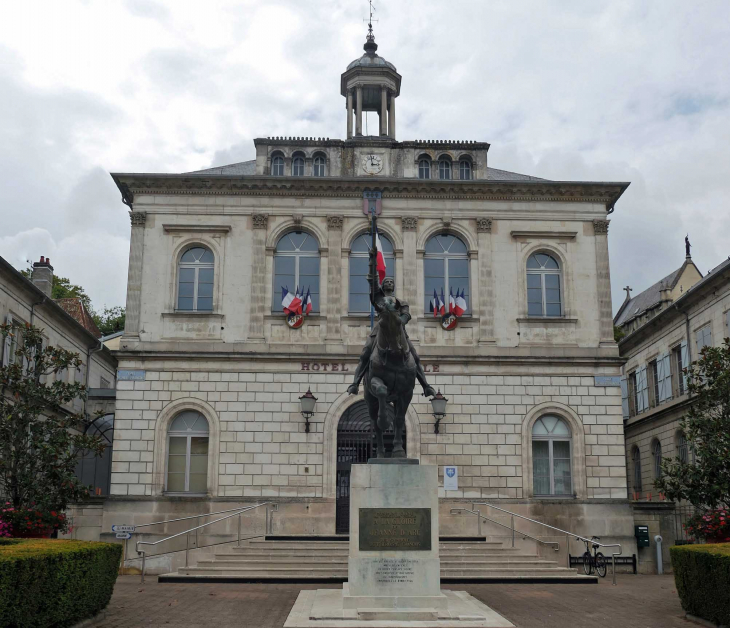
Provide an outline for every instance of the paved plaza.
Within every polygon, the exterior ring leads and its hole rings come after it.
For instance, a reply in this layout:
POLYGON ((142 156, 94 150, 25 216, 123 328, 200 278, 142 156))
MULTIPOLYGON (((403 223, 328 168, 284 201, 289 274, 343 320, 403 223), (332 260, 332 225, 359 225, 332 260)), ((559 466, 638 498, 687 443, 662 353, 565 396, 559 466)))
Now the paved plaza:
MULTIPOLYGON (((649 576, 620 574, 617 586, 612 586, 610 576, 595 585, 496 584, 448 585, 449 589, 467 591, 521 628, 562 628, 566 626, 600 625, 639 628, 686 628, 696 625, 685 621, 672 576, 649 576)), ((132 628, 140 626, 173 626, 181 628, 243 628, 282 628, 301 589, 335 588, 342 585, 256 584, 158 584, 155 577, 149 577, 146 585, 140 585, 139 576, 119 576, 113 597, 103 616, 93 626, 109 628, 132 628)))

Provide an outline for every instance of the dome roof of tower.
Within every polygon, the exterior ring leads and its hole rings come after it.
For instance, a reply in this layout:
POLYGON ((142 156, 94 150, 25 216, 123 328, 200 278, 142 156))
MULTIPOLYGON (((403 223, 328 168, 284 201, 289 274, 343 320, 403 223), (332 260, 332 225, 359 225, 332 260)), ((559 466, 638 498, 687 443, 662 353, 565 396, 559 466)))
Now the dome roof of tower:
POLYGON ((358 67, 368 67, 377 68, 386 67, 397 72, 396 67, 391 63, 376 54, 372 54, 365 53, 359 58, 350 63, 347 67, 348 70, 358 67))

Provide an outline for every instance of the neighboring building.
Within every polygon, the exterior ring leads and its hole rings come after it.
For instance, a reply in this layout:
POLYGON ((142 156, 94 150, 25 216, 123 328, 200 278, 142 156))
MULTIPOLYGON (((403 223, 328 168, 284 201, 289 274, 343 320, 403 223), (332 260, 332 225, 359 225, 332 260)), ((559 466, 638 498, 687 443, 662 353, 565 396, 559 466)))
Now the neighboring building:
MULTIPOLYGON (((730 259, 724 262, 703 277, 688 254, 683 265, 659 282, 632 298, 627 298, 615 317, 615 325, 627 334, 619 343, 620 354, 627 360, 623 368, 622 389, 629 491, 633 503, 637 525, 649 525, 652 547, 640 551, 639 556, 644 572, 655 569, 654 535, 661 533, 666 549, 678 538, 684 538, 681 526, 687 515, 683 508, 667 502, 653 486, 661 471, 662 458, 677 457, 688 459, 692 456, 679 424, 691 403, 683 370, 699 357, 702 347, 712 345, 719 346, 730 333, 730 259)), ((666 550, 665 564, 670 564, 666 550)))
MULTIPOLYGON (((88 418, 101 414, 88 429, 94 433, 102 434, 108 445, 103 456, 86 458, 80 461, 77 473, 84 484, 92 486, 92 494, 96 497, 108 497, 111 468, 111 448, 113 437, 114 405, 117 361, 108 348, 102 346, 100 332, 80 299, 70 298, 54 300, 52 296, 53 267, 48 259, 41 257, 40 261, 33 264, 31 279, 27 279, 6 261, 0 257, 0 316, 5 323, 14 324, 21 328, 28 323, 42 330, 48 345, 59 347, 78 354, 82 362, 80 370, 58 374, 70 383, 74 381, 82 383, 89 389, 87 401, 77 399, 65 411, 84 413, 88 418)), ((71 515, 75 521, 75 538, 98 538, 98 523, 102 505, 86 505, 86 514, 94 510, 92 529, 84 530, 88 518, 82 518, 77 508, 71 508, 71 515)), ((14 359, 14 341, 7 337, 0 359, 3 365, 14 359)))
MULTIPOLYGON (((627 554, 633 553, 633 518, 628 504, 619 376, 622 362, 613 336, 607 218, 628 184, 550 181, 488 167, 488 143, 446 140, 396 141, 395 104, 402 81, 394 66, 375 54, 375 42, 369 37, 364 54, 343 72, 340 91, 347 101, 347 139, 256 138, 256 160, 184 174, 113 174, 132 222, 125 333, 120 342, 113 472, 104 532, 114 523, 140 523, 272 500, 279 504, 271 529, 280 534, 330 534, 348 530, 349 465, 367 460, 370 444, 361 395, 346 394, 370 325, 366 282, 369 222, 362 209, 377 203, 380 235, 398 296, 410 304, 409 334, 418 350, 430 382, 448 397, 447 415, 436 434, 430 405, 418 386, 407 419, 406 452, 426 464, 459 466, 459 490, 441 492, 441 526, 444 534, 475 534, 475 519, 449 513, 453 505, 489 500, 584 534, 620 540, 627 554), (429 309, 433 291, 463 290, 469 307, 454 329, 447 330, 429 309), (300 328, 292 328, 281 309, 281 286, 301 287, 312 294, 313 311, 300 328), (299 398, 309 389, 318 398, 310 430, 301 415, 299 398), (379 111, 378 133, 363 136, 362 111, 379 111)), ((583 544, 572 542, 571 553, 583 553, 583 544)))

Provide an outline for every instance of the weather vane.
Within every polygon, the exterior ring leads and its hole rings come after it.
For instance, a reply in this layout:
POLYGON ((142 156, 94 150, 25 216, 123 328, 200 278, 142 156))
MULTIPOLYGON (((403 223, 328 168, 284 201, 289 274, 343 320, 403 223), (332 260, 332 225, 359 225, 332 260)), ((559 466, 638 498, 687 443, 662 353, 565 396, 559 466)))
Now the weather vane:
MULTIPOLYGON (((373 29, 372 25, 373 21, 377 22, 380 20, 373 20, 373 13, 375 10, 372 0, 369 0, 369 8, 368 33, 368 38, 373 38, 373 29)), ((365 21, 365 19, 362 20, 365 21)))

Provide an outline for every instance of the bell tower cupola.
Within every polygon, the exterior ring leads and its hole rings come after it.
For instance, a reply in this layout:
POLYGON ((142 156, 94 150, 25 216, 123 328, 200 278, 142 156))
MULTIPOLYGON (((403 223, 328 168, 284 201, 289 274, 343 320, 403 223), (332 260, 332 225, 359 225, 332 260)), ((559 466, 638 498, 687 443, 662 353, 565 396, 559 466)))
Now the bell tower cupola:
POLYGON ((395 100, 400 93, 401 77, 397 72, 395 66, 376 53, 378 47, 373 33, 371 16, 366 42, 363 47, 365 52, 362 56, 349 64, 346 70, 341 76, 341 94, 346 98, 347 120, 347 139, 363 137, 363 111, 374 111, 378 113, 379 121, 379 129, 377 133, 368 132, 369 137, 396 139, 395 114, 395 100))

